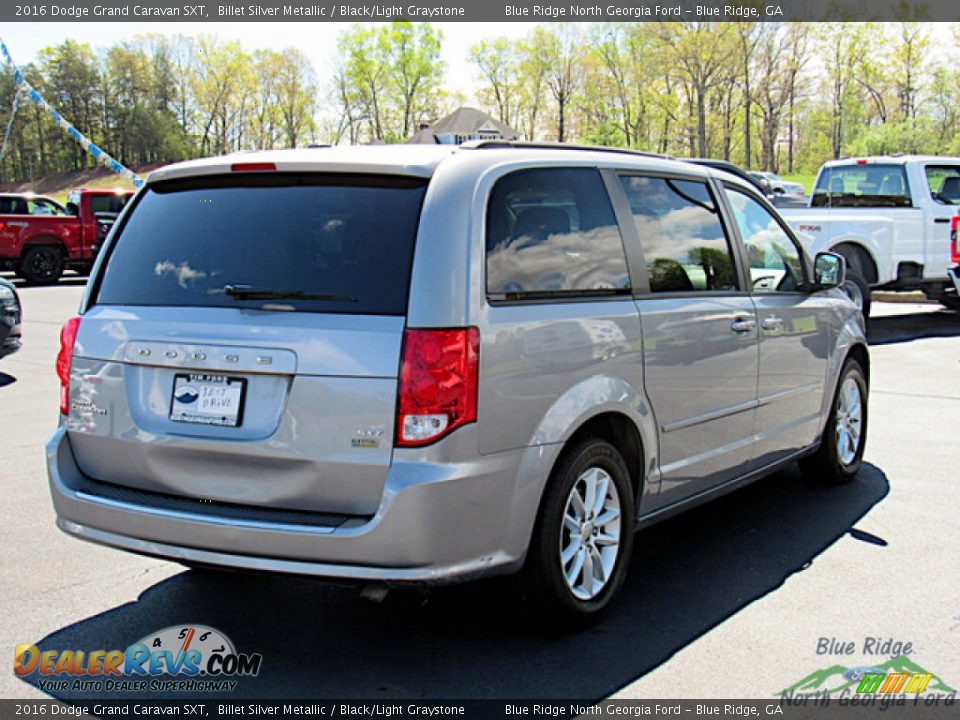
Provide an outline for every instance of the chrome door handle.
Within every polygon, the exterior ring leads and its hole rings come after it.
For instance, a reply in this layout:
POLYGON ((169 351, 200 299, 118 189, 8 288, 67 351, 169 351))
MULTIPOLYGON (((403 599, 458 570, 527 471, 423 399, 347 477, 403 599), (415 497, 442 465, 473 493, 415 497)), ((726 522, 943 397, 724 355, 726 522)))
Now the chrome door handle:
POLYGON ((761 326, 764 331, 775 331, 781 328, 783 324, 782 319, 774 316, 769 316, 762 321, 761 326))
POLYGON ((756 321, 747 317, 738 317, 731 322, 731 331, 739 333, 745 333, 753 331, 756 327, 756 321))

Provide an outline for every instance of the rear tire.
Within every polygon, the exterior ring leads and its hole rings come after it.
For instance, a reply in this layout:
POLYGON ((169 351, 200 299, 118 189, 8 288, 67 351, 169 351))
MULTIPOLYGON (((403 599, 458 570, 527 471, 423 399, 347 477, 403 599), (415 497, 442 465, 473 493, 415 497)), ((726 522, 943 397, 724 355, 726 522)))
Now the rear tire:
POLYGON ((807 480, 823 484, 841 484, 853 480, 861 466, 866 439, 868 412, 866 379, 863 370, 858 362, 852 358, 847 360, 840 375, 828 418, 823 433, 819 450, 800 461, 801 471, 807 480))
POLYGON ((64 262, 60 247, 51 245, 39 245, 29 247, 23 254, 19 267, 19 274, 31 284, 44 285, 56 283, 62 275, 64 268, 64 262))
POLYGON ((634 497, 628 469, 619 451, 611 444, 598 438, 587 438, 566 450, 554 470, 544 495, 524 566, 516 578, 517 584, 533 620, 542 627, 553 630, 575 629, 602 616, 610 607, 623 585, 631 557, 634 531, 634 497))
POLYGON ((857 247, 849 245, 841 245, 834 250, 847 260, 847 272, 846 281, 841 289, 861 308, 865 323, 868 319, 871 305, 871 293, 868 281, 870 260, 864 251, 857 247))

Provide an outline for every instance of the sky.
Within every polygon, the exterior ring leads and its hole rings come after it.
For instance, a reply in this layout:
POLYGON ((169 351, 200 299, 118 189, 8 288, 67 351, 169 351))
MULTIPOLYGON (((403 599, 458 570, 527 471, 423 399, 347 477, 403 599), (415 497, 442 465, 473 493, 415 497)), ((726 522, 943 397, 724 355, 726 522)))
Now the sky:
MULTIPOLYGON (((345 23, 286 23, 274 22, 184 23, 139 22, 135 23, 8 23, 0 29, 0 34, 16 63, 22 66, 32 61, 40 49, 71 39, 89 44, 95 48, 104 48, 147 31, 163 34, 212 35, 225 40, 239 40, 247 50, 293 47, 300 49, 309 57, 321 81, 329 77, 338 35, 350 27, 345 23)), ((507 22, 495 23, 434 23, 444 34, 443 55, 447 65, 447 90, 464 93, 469 100, 478 84, 477 72, 468 61, 467 54, 469 47, 480 40, 501 36, 517 38, 527 34, 536 23, 507 22)))

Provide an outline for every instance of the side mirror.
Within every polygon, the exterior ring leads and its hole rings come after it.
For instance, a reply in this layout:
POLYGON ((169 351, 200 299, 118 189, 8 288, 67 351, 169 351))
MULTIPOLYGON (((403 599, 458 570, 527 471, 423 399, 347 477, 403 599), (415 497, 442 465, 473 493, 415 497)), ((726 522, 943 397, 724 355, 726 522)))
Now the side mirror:
POLYGON ((818 290, 827 289, 843 285, 846 280, 846 262, 845 258, 835 253, 827 252, 821 252, 816 255, 814 263, 814 280, 818 290))

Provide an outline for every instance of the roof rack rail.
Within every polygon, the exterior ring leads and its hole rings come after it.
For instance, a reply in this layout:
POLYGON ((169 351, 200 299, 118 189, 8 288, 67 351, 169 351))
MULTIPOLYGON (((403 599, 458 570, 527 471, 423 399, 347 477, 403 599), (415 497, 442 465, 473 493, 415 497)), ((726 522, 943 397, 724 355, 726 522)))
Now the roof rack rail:
POLYGON ((473 140, 461 144, 460 148, 471 149, 502 149, 506 148, 529 149, 547 149, 581 151, 607 152, 637 156, 664 159, 675 159, 673 156, 621 147, 550 142, 515 141, 507 140, 473 140))

